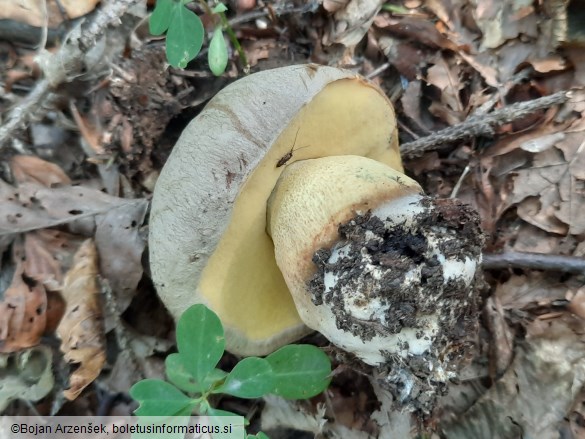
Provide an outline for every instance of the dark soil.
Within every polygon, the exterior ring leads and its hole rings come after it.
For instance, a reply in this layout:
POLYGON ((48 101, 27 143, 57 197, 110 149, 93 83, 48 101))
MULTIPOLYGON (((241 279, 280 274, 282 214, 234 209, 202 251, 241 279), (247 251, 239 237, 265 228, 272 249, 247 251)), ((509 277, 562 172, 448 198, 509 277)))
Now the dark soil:
MULTIPOLYGON (((327 305, 333 310, 338 328, 351 333, 367 342, 377 335, 399 334, 404 328, 417 328, 417 338, 434 337, 432 349, 422 355, 401 355, 394 350, 381 351, 387 362, 380 370, 381 379, 392 392, 399 403, 424 412, 429 412, 448 379, 453 378, 472 335, 476 332, 478 315, 478 279, 474 279, 470 286, 462 277, 452 277, 445 282, 442 265, 429 240, 439 240, 437 247, 447 260, 478 259, 483 241, 477 213, 470 207, 454 200, 425 197, 423 202, 424 210, 411 225, 397 225, 388 230, 385 218, 379 218, 370 212, 355 217, 338 228, 339 240, 345 248, 344 254, 334 263, 329 262, 333 249, 321 249, 312 257, 318 271, 309 283, 315 305, 327 305), (364 306, 364 301, 378 299, 387 310, 382 320, 373 317, 368 320, 356 318, 346 304, 348 291, 354 292, 353 305, 364 306), (438 314, 439 330, 434 336, 430 335, 425 320, 421 321, 420 315, 438 314), (325 272, 333 273, 339 280, 326 292, 323 281, 325 272), (380 269, 381 275, 372 275, 371 265, 380 269), (412 281, 412 273, 420 269, 418 280, 412 281)), ((408 350, 408 344, 405 340, 400 349, 408 350)))

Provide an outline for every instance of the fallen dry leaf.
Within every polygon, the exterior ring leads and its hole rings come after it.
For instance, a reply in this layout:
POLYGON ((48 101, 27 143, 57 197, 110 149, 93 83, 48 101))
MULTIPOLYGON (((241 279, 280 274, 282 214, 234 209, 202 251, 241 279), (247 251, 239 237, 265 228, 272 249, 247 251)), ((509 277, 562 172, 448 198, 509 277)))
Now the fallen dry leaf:
POLYGON ((423 114, 420 102, 422 85, 421 81, 416 80, 409 83, 401 99, 401 103, 405 114, 416 124, 417 128, 424 133, 428 133, 431 131, 423 118, 423 114))
POLYGON ((131 209, 135 206, 141 206, 147 201, 140 199, 126 199, 110 196, 98 190, 79 186, 68 186, 56 188, 47 188, 34 183, 24 183, 15 188, 0 180, 0 202, 3 208, 0 217, 0 235, 5 235, 52 227, 76 222, 76 229, 85 228, 86 234, 90 236, 95 228, 94 215, 104 214, 113 209, 131 209))
POLYGON ((566 132, 561 136, 557 136, 554 140, 555 147, 547 149, 534 155, 534 167, 517 171, 514 183, 514 195, 511 200, 511 204, 518 204, 518 215, 526 221, 549 232, 561 234, 569 233, 576 235, 585 233, 585 195, 582 190, 585 185, 585 136, 585 127, 574 132, 566 132))
MULTIPOLYGON (((63 15, 59 9, 59 6, 53 1, 25 0, 0 0, 0 19, 9 19, 28 24, 37 27, 41 27, 45 24, 45 20, 48 19, 49 27, 57 27, 63 20, 63 15)), ((99 2, 99 0, 60 0, 60 4, 69 19, 77 18, 92 11, 99 2)))
MULTIPOLYGON (((145 218, 149 203, 143 199, 127 199, 110 196, 96 189, 78 186, 67 186, 55 188, 47 188, 31 182, 21 184, 17 189, 0 180, 0 202, 3 206, 0 218, 0 235, 13 236, 18 233, 27 232, 66 224, 69 230, 78 234, 96 237, 96 244, 102 257, 101 266, 102 273, 110 282, 119 302, 119 308, 121 312, 127 307, 142 276, 142 265, 141 260, 146 242, 140 231, 145 218)), ((51 253, 55 256, 54 247, 45 252, 44 264, 53 264, 53 271, 57 271, 57 265, 62 264, 64 260, 51 262, 51 253)), ((60 243, 71 251, 78 247, 70 240, 70 244, 60 243)), ((45 272, 42 282, 49 282, 50 273, 45 272)), ((72 258, 60 251, 60 257, 68 260, 72 258)), ((40 259, 35 259, 35 263, 41 263, 40 259)), ((58 244, 54 242, 48 246, 58 244)))
POLYGON ((490 377, 494 380, 500 378, 507 369, 513 358, 514 352, 514 348, 513 333, 507 323, 504 314, 503 308, 497 296, 492 296, 487 299, 484 309, 484 318, 490 333, 490 350, 489 354, 490 370, 490 377))
POLYGON ((12 158, 10 163, 12 172, 15 180, 18 184, 29 182, 37 183, 49 188, 54 186, 71 184, 71 180, 59 166, 41 159, 35 156, 21 155, 17 155, 12 158))
POLYGON ((33 348, 21 350, 10 354, 0 354, 0 412, 3 412, 11 401, 19 399, 25 401, 36 401, 44 397, 53 389, 54 383, 54 377, 52 371, 52 352, 50 348, 46 346, 38 346, 33 348))
POLYGON ((497 1, 491 0, 485 1, 473 0, 476 6, 474 9, 475 20, 477 24, 482 31, 482 49, 491 48, 491 49, 498 48, 507 41, 517 38, 521 33, 530 36, 536 36, 537 32, 537 19, 533 8, 523 9, 522 2, 502 1, 497 1))
POLYGON ((261 40, 246 41, 244 45, 248 59, 248 61, 252 67, 258 64, 258 60, 268 59, 270 55, 270 51, 276 47, 277 45, 276 41, 269 39, 259 39, 261 40))
POLYGON ((381 0, 350 0, 345 7, 336 11, 331 19, 330 28, 326 34, 323 43, 326 45, 337 44, 341 44, 349 48, 353 48, 363 39, 384 2, 381 0))
POLYGON ((47 299, 43 285, 25 274, 21 245, 14 243, 13 248, 13 255, 16 268, 11 284, 0 298, 0 352, 13 352, 37 345, 46 327, 46 319, 47 299))
POLYGON ((349 1, 350 0, 324 0, 323 3, 323 7, 326 11, 331 12, 336 12, 341 9, 345 7, 349 1))
POLYGON ((102 308, 101 307, 97 277, 98 273, 98 254, 93 242, 90 238, 82 244, 75 256, 73 266, 66 275, 61 293, 66 303, 66 312, 57 329, 57 334, 62 339, 61 349, 67 362, 80 365, 70 376, 70 388, 64 391, 64 396, 70 400, 75 400, 82 390, 94 381, 101 371, 106 359, 102 308))
POLYGON ((520 310, 547 305, 556 300, 564 299, 568 288, 566 284, 550 275, 542 272, 531 271, 523 275, 512 275, 509 280, 498 285, 494 295, 505 310, 520 310))
POLYGON ((537 320, 527 328, 528 332, 526 340, 518 345, 513 363, 503 377, 491 388, 467 411, 458 415, 449 425, 442 425, 443 433, 451 439, 466 439, 472 437, 478 439, 514 439, 519 437, 542 438, 558 438, 560 425, 567 416, 585 381, 585 345, 582 333, 582 321, 565 315, 565 318, 546 321, 537 320))
POLYGON ((397 69, 400 74, 410 81, 409 85, 413 82, 417 82, 417 78, 421 77, 421 70, 426 64, 428 56, 428 49, 422 48, 413 43, 397 38, 390 36, 384 35, 379 38, 378 43, 380 48, 390 63, 397 69))
POLYGON ((585 185, 585 107, 583 91, 575 90, 571 92, 572 99, 563 107, 547 111, 538 126, 525 132, 502 137, 498 142, 483 153, 480 161, 487 174, 489 185, 493 186, 493 192, 496 196, 491 200, 489 206, 485 206, 485 199, 481 199, 481 190, 476 195, 473 204, 485 212, 484 223, 486 218, 499 219, 502 213, 514 206, 519 217, 528 223, 547 232, 562 236, 568 235, 577 236, 585 232, 585 193, 582 189, 585 185))
POLYGON ((447 63, 444 57, 437 56, 433 66, 428 69, 426 82, 435 86, 441 91, 441 101, 450 111, 458 114, 458 118, 453 121, 449 121, 449 125, 454 125, 459 122, 464 118, 464 107, 460 99, 460 91, 464 88, 464 84, 460 80, 462 73, 460 66, 455 62, 447 63))
POLYGON ((426 79, 427 83, 433 85, 439 89, 440 93, 440 101, 434 100, 428 108, 431 114, 450 125, 456 125, 463 121, 466 117, 465 108, 460 98, 460 92, 465 86, 461 79, 463 75, 461 67, 458 63, 456 58, 451 58, 448 62, 444 57, 437 55, 433 61, 434 65, 428 69, 426 79))
POLYGON ((440 48, 458 51, 458 47, 451 41, 439 32, 432 22, 426 18, 420 17, 407 17, 397 18, 391 17, 385 13, 379 15, 374 19, 374 23, 378 28, 386 30, 394 35, 429 47, 435 49, 440 48))
POLYGON ((569 302, 567 309, 574 314, 580 318, 585 320, 585 287, 582 287, 575 290, 567 292, 566 298, 569 302))
POLYGON ((83 241, 81 237, 56 230, 44 229, 26 233, 24 237, 24 251, 26 259, 24 263, 24 269, 26 274, 44 285, 47 296, 46 332, 54 332, 64 313, 65 305, 60 293, 65 272, 71 267, 75 253, 83 241))
POLYGON ((567 63, 565 59, 558 55, 554 54, 543 58, 529 61, 536 71, 543 73, 547 73, 553 71, 557 71, 564 70, 568 67, 567 63))
POLYGON ((45 246, 40 233, 45 231, 25 233, 24 240, 24 252, 25 254, 24 269, 27 275, 46 286, 48 286, 55 290, 61 286, 62 278, 61 266, 56 256, 45 246))
POLYGON ((110 285, 116 296, 118 310, 122 312, 127 308, 135 294, 137 286, 143 275, 142 258, 146 243, 146 237, 139 232, 145 220, 149 204, 145 201, 129 208, 123 209, 114 209, 96 217, 95 243, 100 255, 100 273, 109 280, 110 285))

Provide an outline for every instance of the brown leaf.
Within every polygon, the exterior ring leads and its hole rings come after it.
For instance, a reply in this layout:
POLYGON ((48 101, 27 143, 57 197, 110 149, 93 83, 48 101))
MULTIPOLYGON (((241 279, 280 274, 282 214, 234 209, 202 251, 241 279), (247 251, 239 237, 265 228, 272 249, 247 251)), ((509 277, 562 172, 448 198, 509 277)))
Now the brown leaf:
POLYGON ((102 215, 96 216, 96 224, 95 243, 101 256, 100 263, 100 271, 108 280, 116 295, 117 305, 120 312, 126 309, 135 294, 137 286, 143 274, 142 257, 147 240, 140 233, 141 227, 145 220, 148 207, 148 203, 144 202, 125 209, 114 209, 102 215))
POLYGON ((521 33, 526 35, 535 36, 538 34, 537 27, 538 22, 533 8, 523 8, 520 2, 504 2, 489 0, 487 1, 477 2, 477 7, 475 11, 475 21, 483 33, 482 48, 497 48, 509 40, 517 38, 521 33))
POLYGON ((51 287, 54 291, 60 287, 62 280, 61 266, 58 260, 43 243, 42 238, 41 231, 24 234, 24 252, 25 254, 24 269, 28 276, 41 283, 51 287))
POLYGON ((511 201, 512 205, 518 203, 518 213, 521 218, 528 222, 549 232, 563 234, 568 233, 576 235, 585 233, 585 195, 583 191, 585 184, 585 143, 583 135, 585 128, 580 128, 572 132, 558 133, 554 140, 555 147, 546 149, 534 155, 534 167, 517 171, 517 176, 514 182, 514 196, 511 201))
POLYGON ((323 7, 326 11, 331 12, 336 12, 341 9, 345 7, 349 1, 350 0, 324 0, 323 3, 323 7))
POLYGON ((46 316, 47 302, 45 290, 42 284, 27 276, 24 272, 24 264, 20 256, 21 252, 19 245, 15 244, 13 250, 16 268, 11 284, 1 297, 0 308, 0 352, 12 352, 37 345, 46 326, 46 316))
POLYGON ((74 400, 99 374, 106 360, 102 309, 99 300, 99 291, 97 279, 98 271, 97 251, 92 240, 87 240, 82 245, 74 257, 74 264, 65 277, 62 295, 67 305, 65 315, 57 329, 57 333, 62 340, 61 349, 64 353, 65 359, 70 363, 80 365, 70 376, 70 387, 63 393, 68 400, 74 400))
POLYGON ((108 195, 98 190, 79 186, 68 186, 57 188, 47 188, 34 183, 23 183, 18 188, 14 188, 0 180, 0 203, 2 203, 2 211, 0 215, 0 235, 23 232, 76 222, 76 230, 84 228, 87 234, 92 234, 95 227, 94 215, 106 213, 115 208, 131 209, 137 206, 141 208, 146 201, 140 199, 136 200, 119 198, 108 195))
POLYGON ((480 74, 489 86, 496 87, 500 87, 500 78, 498 73, 498 69, 494 67, 492 58, 487 54, 481 53, 474 55, 470 55, 460 51, 459 54, 468 64, 480 74))
POLYGON ((585 139, 585 100, 580 90, 574 90, 570 101, 558 112, 548 112, 541 125, 527 132, 502 139, 487 154, 500 157, 496 160, 500 164, 493 169, 492 177, 496 177, 502 164, 512 171, 508 180, 512 185, 511 196, 503 200, 499 210, 503 211, 512 206, 517 206, 517 213, 525 221, 548 232, 563 235, 579 235, 585 232, 585 139), (514 168, 508 167, 513 162, 514 168))
POLYGON ((37 183, 49 188, 54 186, 71 184, 71 180, 59 166, 41 159, 35 156, 17 155, 12 158, 11 163, 11 167, 13 175, 18 184, 29 182, 37 183))
POLYGON ((451 110, 460 113, 459 117, 460 121, 464 116, 463 112, 464 108, 460 100, 459 95, 460 91, 464 86, 460 80, 461 72, 460 66, 455 62, 448 64, 446 60, 441 56, 437 56, 434 65, 428 70, 426 79, 428 83, 433 85, 441 90, 441 102, 451 110))
POLYGON ((512 275, 509 280, 498 285, 496 288, 495 296, 499 301, 504 309, 524 309, 547 305, 556 300, 560 300, 564 298, 567 290, 567 285, 541 272, 529 272, 525 275, 512 275))
POLYGON ((335 43, 344 45, 349 48, 353 48, 363 39, 375 18, 383 3, 381 0, 350 0, 345 7, 334 13, 330 29, 326 34, 323 41, 324 45, 330 45, 335 43))
POLYGON ((247 41, 244 44, 244 45, 250 66, 254 66, 257 65, 258 61, 264 59, 268 59, 270 55, 270 51, 277 46, 276 41, 269 39, 259 39, 261 40, 247 41))
POLYGON ((559 71, 567 69, 568 66, 566 60, 559 55, 554 54, 540 59, 531 60, 530 63, 536 71, 543 73, 547 73, 553 71, 559 71))
POLYGON ((441 34, 437 29, 432 22, 425 18, 411 17, 394 18, 386 14, 380 14, 374 19, 374 23, 378 28, 386 30, 397 36, 422 44, 431 48, 435 48, 449 49, 454 51, 458 51, 458 46, 441 34))
POLYGON ((48 15, 49 23, 49 27, 54 27, 60 24, 63 20, 64 15, 70 19, 77 18, 88 13, 94 9, 99 0, 60 0, 59 3, 64 10, 65 14, 60 10, 56 2, 42 2, 35 0, 0 0, 0 19, 6 18, 25 23, 37 27, 42 27, 45 23, 46 15, 48 15), (45 4, 46 10, 41 6, 45 4))
POLYGON ((502 374, 506 371, 513 358, 513 351, 514 345, 512 332, 506 321, 501 303, 496 296, 492 296, 487 299, 484 314, 485 321, 491 335, 489 360, 490 362, 490 376, 493 380, 500 378, 502 374))
POLYGON ((24 263, 24 271, 30 277, 44 285, 47 296, 47 313, 46 332, 54 332, 63 315, 65 308, 64 302, 59 292, 61 290, 64 273, 72 266, 74 254, 82 242, 81 238, 61 231, 46 229, 25 233, 24 251, 26 259, 24 263))
POLYGON ((411 82, 410 82, 401 99, 402 106, 405 114, 415 123, 420 130, 426 133, 430 133, 430 130, 423 120, 423 116, 420 103, 422 86, 421 81, 416 80, 411 82))
POLYGON ((399 72, 403 76, 407 79, 412 82, 416 81, 419 76, 422 67, 426 64, 426 60, 428 56, 427 50, 418 47, 404 40, 388 36, 380 36, 378 43, 382 51, 386 56, 388 60, 399 72))
POLYGON ((575 291, 569 291, 566 298, 570 302, 567 308, 571 312, 581 318, 585 320, 585 287, 581 287, 575 291))
POLYGON ((485 439, 492 438, 509 439, 521 437, 542 438, 559 438, 559 426, 567 415, 585 381, 585 345, 582 334, 582 321, 566 316, 566 318, 549 321, 536 321, 527 328, 528 334, 525 342, 518 345, 513 363, 503 377, 468 410, 454 419, 452 423, 442 426, 443 434, 451 439, 485 439))
POLYGON ((71 267, 74 255, 84 239, 77 236, 62 231, 47 229, 26 233, 24 249, 26 259, 25 264, 25 271, 27 275, 42 283, 47 287, 54 290, 60 289, 62 285, 64 273, 71 267))

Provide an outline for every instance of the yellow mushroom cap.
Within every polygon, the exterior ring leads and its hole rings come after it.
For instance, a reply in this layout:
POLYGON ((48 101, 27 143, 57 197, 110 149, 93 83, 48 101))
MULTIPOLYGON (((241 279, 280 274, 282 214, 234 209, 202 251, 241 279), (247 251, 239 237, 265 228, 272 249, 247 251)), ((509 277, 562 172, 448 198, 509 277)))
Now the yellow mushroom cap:
POLYGON ((312 309, 309 296, 293 293, 306 289, 307 280, 316 272, 316 267, 312 260, 314 255, 319 249, 332 246, 338 239, 338 226, 352 219, 358 212, 364 213, 388 201, 422 194, 422 190, 417 182, 384 164, 367 158, 347 155, 300 161, 289 166, 282 175, 268 201, 267 220, 268 232, 274 243, 276 261, 297 304, 297 309, 302 313, 312 309))
POLYGON ((152 277, 160 297, 176 319, 193 303, 205 303, 219 315, 226 330, 226 346, 229 351, 243 355, 262 355, 294 340, 307 332, 298 314, 282 275, 275 262, 272 242, 266 231, 266 202, 282 171, 297 160, 340 155, 366 156, 401 171, 393 106, 379 88, 351 72, 334 68, 308 65, 287 67, 254 74, 239 80, 222 90, 186 128, 174 148, 156 184, 151 210, 149 245, 152 277))

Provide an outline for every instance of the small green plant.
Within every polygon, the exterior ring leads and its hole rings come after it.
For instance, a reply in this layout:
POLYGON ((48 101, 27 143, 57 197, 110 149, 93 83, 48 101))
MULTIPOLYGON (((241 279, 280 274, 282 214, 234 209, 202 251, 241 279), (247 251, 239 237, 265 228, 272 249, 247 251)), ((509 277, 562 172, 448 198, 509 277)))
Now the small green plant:
MULTIPOLYGON (((130 390, 130 395, 141 404, 135 413, 139 416, 188 416, 192 414, 215 416, 227 416, 236 414, 211 407, 209 397, 215 394, 226 394, 242 398, 258 398, 267 394, 274 394, 289 399, 306 399, 321 393, 328 385, 330 380, 331 364, 327 355, 318 348, 311 345, 287 345, 264 358, 254 357, 244 358, 228 373, 216 367, 225 350, 224 330, 218 316, 202 304, 191 306, 184 312, 177 325, 176 332, 178 352, 167 357, 165 363, 166 374, 169 382, 156 379, 146 379, 135 384, 130 390)), ((248 438, 268 439, 264 432, 254 436, 249 434, 248 438)))
MULTIPOLYGON (((189 62, 197 56, 201 50, 203 44, 205 31, 201 19, 192 11, 185 6, 193 0, 157 0, 155 8, 150 18, 149 28, 152 35, 163 35, 166 31, 166 53, 169 64, 174 67, 185 68, 189 62)), ((206 13, 217 18, 218 24, 215 29, 209 45, 208 56, 209 67, 213 74, 219 76, 225 71, 228 61, 228 51, 223 32, 226 31, 241 59, 244 69, 248 69, 247 59, 225 15, 227 8, 223 3, 218 3, 211 9, 204 0, 198 0, 206 13)))

